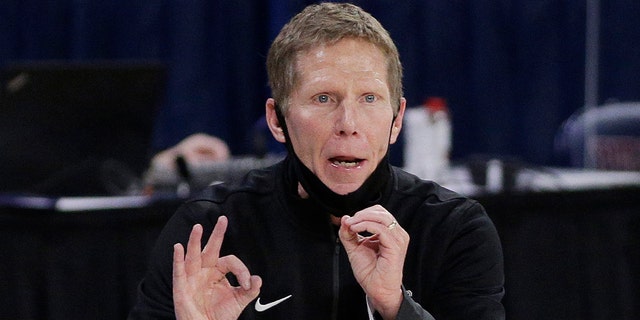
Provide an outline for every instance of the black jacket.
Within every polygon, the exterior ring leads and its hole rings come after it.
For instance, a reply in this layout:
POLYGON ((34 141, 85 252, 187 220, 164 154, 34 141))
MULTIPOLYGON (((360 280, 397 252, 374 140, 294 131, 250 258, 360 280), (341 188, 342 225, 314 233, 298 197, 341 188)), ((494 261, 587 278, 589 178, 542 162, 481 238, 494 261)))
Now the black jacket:
MULTIPOLYGON (((353 276, 347 256, 337 237, 337 228, 330 223, 328 214, 316 211, 308 200, 301 200, 296 195, 285 161, 271 167, 250 172, 243 182, 234 186, 221 184, 210 187, 200 196, 184 204, 171 219, 161 234, 153 251, 148 272, 139 287, 138 302, 130 315, 130 319, 174 319, 172 296, 172 245, 180 241, 185 247, 192 225, 202 223, 206 241, 219 215, 227 215, 229 222, 221 255, 234 254, 248 266, 250 272, 262 277, 263 283, 259 297, 263 304, 291 295, 289 299, 264 312, 256 312, 253 301, 245 310, 239 319, 368 319, 365 295, 353 276)), ((504 279, 501 247, 496 230, 480 204, 430 182, 421 180, 397 168, 393 168, 387 191, 380 204, 395 216, 398 222, 411 236, 404 268, 405 297, 397 319, 504 319, 504 309, 501 303, 504 279)))

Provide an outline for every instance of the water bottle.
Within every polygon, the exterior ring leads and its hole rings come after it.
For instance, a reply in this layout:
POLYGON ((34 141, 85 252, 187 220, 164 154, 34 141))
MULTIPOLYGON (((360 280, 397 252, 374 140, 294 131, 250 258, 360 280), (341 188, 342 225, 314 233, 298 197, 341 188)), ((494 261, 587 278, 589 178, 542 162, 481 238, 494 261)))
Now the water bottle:
POLYGON ((404 120, 404 168, 405 170, 418 176, 423 179, 435 181, 441 183, 445 183, 449 169, 450 162, 451 136, 451 125, 449 113, 446 100, 441 97, 430 97, 421 105, 409 108, 405 111, 404 120))

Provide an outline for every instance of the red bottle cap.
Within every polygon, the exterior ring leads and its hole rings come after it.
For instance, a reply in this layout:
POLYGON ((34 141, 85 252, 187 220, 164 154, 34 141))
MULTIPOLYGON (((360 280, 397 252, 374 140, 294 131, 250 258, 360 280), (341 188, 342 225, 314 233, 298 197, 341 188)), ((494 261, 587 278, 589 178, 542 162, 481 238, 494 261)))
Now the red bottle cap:
POLYGON ((424 101, 423 105, 428 109, 433 112, 442 111, 447 111, 447 100, 441 97, 429 97, 424 101))

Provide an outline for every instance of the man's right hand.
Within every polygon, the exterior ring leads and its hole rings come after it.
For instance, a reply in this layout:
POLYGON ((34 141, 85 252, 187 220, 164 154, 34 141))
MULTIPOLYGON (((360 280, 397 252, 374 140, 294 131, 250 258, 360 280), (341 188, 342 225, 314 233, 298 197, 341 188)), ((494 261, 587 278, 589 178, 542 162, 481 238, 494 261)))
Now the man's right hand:
POLYGON ((237 319, 246 306, 258 296, 262 282, 259 276, 250 274, 245 264, 235 256, 231 255, 220 257, 220 250, 228 222, 226 217, 220 216, 205 247, 201 251, 201 242, 203 231, 202 226, 198 224, 193 227, 187 246, 186 257, 182 244, 174 244, 173 269, 173 296, 175 311, 177 319, 209 319, 224 320, 237 319), (241 285, 237 287, 231 286, 225 276, 229 272, 235 275, 241 285))

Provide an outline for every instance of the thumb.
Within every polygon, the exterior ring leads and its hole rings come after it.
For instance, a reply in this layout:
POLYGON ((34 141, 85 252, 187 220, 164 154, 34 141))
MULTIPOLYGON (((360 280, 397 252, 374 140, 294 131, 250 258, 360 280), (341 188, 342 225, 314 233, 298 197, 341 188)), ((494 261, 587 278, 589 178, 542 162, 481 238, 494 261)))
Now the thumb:
POLYGON ((351 216, 346 215, 341 218, 341 223, 340 228, 338 234, 341 242, 347 252, 358 246, 358 234, 352 231, 351 230, 351 225, 347 223, 347 219, 351 216))
POLYGON ((253 300, 258 297, 262 283, 262 278, 256 275, 252 275, 250 278, 250 289, 245 289, 241 287, 236 288, 237 292, 237 298, 238 303, 243 309, 253 300))

